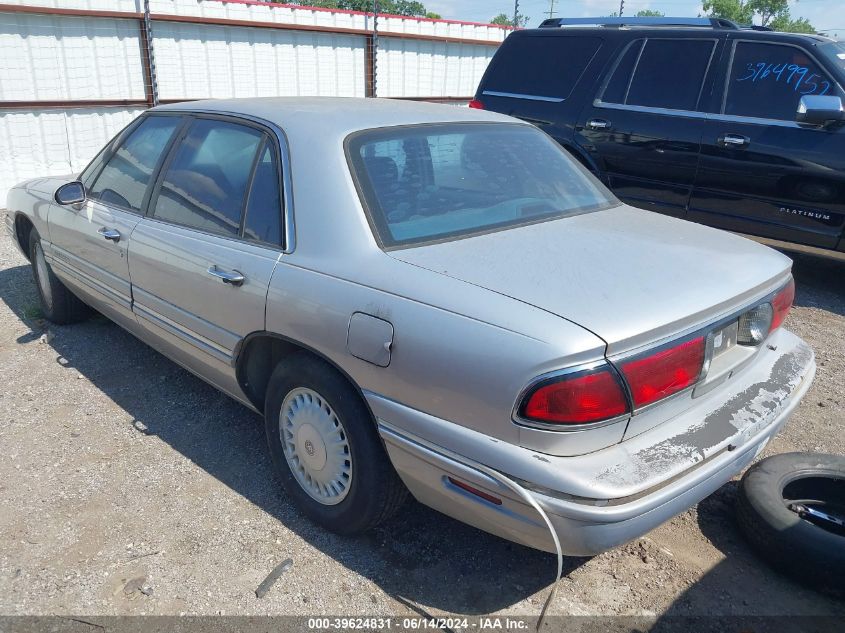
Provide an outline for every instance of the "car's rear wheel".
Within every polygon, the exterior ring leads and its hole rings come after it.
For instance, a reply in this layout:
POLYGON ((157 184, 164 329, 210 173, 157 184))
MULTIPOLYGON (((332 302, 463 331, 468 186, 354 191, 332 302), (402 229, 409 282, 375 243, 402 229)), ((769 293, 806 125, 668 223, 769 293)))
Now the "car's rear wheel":
POLYGON ((386 520, 400 507, 407 493, 383 448, 370 412, 359 394, 342 375, 326 363, 307 353, 298 353, 278 366, 270 379, 265 405, 265 421, 268 444, 278 476, 286 492, 309 518, 333 532, 351 534, 366 530, 386 520))
POLYGON ((68 289, 55 275, 46 260, 38 231, 33 228, 30 233, 29 240, 29 254, 43 315, 51 322, 62 325, 77 322, 87 317, 91 310, 68 289))

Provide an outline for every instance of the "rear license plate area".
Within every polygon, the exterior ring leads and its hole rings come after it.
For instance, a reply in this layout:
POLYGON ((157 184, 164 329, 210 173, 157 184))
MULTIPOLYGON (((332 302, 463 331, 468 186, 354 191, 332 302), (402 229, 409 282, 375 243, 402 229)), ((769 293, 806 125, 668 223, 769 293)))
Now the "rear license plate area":
POLYGON ((710 334, 712 348, 712 353, 711 358, 716 358, 729 350, 737 344, 738 326, 738 321, 735 321, 715 331, 710 334))

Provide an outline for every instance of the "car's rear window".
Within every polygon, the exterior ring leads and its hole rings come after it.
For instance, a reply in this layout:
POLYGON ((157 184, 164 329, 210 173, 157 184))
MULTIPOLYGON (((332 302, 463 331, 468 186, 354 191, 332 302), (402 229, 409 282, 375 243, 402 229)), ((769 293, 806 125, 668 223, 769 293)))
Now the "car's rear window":
POLYGON ((485 92, 496 92, 525 96, 544 97, 562 100, 568 98, 580 78, 602 43, 600 37, 578 36, 554 36, 526 35, 521 37, 509 37, 497 53, 482 87, 485 92))
POLYGON ((438 124, 369 130, 352 135, 347 143, 347 151, 377 237, 384 247, 391 247, 443 240, 605 208, 618 204, 615 198, 562 148, 536 128, 518 124, 479 123, 475 124, 438 124))

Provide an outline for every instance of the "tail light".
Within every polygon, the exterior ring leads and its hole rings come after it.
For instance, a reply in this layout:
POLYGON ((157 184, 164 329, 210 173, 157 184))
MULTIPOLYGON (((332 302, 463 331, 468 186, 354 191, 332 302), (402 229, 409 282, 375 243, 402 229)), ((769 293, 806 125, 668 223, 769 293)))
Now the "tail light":
POLYGON ((776 294, 772 300, 773 316, 771 326, 772 331, 780 327, 787 316, 793 304, 795 293, 795 288, 794 279, 790 279, 786 286, 776 294))
POLYGON ((469 102, 468 106, 469 108, 483 110, 484 108, 484 103, 477 99, 473 99, 469 102))
POLYGON ((667 349, 622 363, 620 369, 628 384, 635 409, 657 401, 683 390, 697 382, 701 374, 705 357, 705 337, 701 336, 667 349))
POLYGON ((526 396, 520 411, 522 417, 529 420, 557 424, 582 424, 603 421, 629 412, 629 406, 621 385, 611 367, 607 366, 595 371, 564 376, 542 383, 526 396))

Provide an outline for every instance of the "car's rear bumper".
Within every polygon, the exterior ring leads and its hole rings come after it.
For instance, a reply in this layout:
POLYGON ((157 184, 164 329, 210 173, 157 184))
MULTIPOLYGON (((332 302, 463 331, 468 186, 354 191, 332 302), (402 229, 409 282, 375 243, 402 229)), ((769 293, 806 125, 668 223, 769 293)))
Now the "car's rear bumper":
MULTIPOLYGON (((552 457, 508 444, 369 394, 368 399, 379 421, 379 428, 392 462, 414 496, 426 505, 494 534, 541 550, 554 551, 553 540, 539 514, 523 499, 473 465, 482 464, 504 474, 527 489, 550 517, 566 555, 593 555, 640 536, 703 499, 747 467, 784 424, 809 387, 816 370, 811 349, 791 333, 781 331, 776 339, 784 352, 746 377, 739 392, 725 389, 722 409, 728 409, 736 432, 699 451, 701 457, 687 464, 684 441, 691 434, 684 420, 674 420, 608 449, 576 457, 552 457), (499 505, 452 484, 450 477, 500 499, 499 505), (764 395, 737 405, 736 395, 749 393, 752 388, 764 395), (585 496, 580 482, 595 482, 596 495, 585 496), (653 472, 641 472, 649 463, 653 472)), ((699 413, 698 424, 689 420, 689 427, 699 433, 704 425, 717 423, 699 413)))

